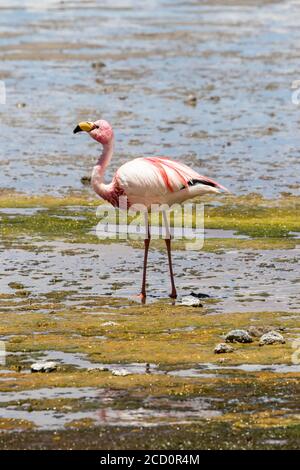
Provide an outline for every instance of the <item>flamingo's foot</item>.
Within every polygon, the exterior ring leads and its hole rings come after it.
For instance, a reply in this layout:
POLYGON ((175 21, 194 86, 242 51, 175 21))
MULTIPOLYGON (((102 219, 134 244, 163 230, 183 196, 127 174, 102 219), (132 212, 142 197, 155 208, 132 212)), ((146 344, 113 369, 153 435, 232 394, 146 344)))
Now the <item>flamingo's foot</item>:
POLYGON ((177 293, 175 289, 174 291, 172 291, 169 295, 170 298, 175 299, 177 298, 177 293))
POLYGON ((135 295, 131 295, 130 298, 135 301, 141 301, 142 304, 145 304, 146 300, 146 293, 141 292, 141 293, 135 295))
POLYGON ((136 300, 140 300, 142 303, 143 305, 146 301, 146 292, 140 292, 140 294, 137 294, 133 296, 136 300))
POLYGON ((146 293, 142 292, 137 296, 140 298, 142 304, 145 304, 146 302, 146 293))

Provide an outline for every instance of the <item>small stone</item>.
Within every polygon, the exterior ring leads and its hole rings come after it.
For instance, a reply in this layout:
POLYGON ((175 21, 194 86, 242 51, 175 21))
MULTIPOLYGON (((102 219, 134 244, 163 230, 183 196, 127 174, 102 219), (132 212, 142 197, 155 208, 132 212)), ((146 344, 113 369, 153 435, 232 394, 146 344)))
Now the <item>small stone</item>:
POLYGON ((91 181, 91 177, 89 176, 85 176, 81 177, 81 183, 86 186, 90 185, 91 181))
POLYGON ((125 376, 130 375, 130 372, 126 371, 128 370, 122 369, 112 369, 111 371, 112 375, 117 376, 125 376))
POLYGON ((20 109, 21 108, 22 108, 26 107, 26 103, 22 102, 21 103, 17 103, 16 106, 16 107, 20 109))
POLYGON ((23 289, 19 290, 17 290, 17 292, 18 293, 14 294, 22 297, 26 297, 30 296, 31 292, 27 290, 23 289))
POLYGON ((11 282, 7 285, 12 289, 19 290, 24 290, 24 285, 22 283, 16 282, 11 282))
POLYGON ((185 103, 192 106, 196 106, 197 102, 197 98, 196 95, 192 94, 189 94, 185 100, 185 103))
POLYGON ((96 62, 92 63, 92 68, 97 69, 101 69, 107 66, 106 65, 104 62, 98 61, 100 62, 96 62))
POLYGON ((109 321, 105 322, 101 325, 104 326, 116 326, 117 324, 117 323, 112 321, 109 321))
POLYGON ((273 330, 261 336, 259 343, 260 346, 266 345, 279 344, 283 344, 285 343, 285 339, 284 338, 281 334, 276 331, 273 330))
POLYGON ((190 296, 192 296, 199 299, 208 298, 210 298, 210 295, 203 293, 198 293, 192 292, 191 291, 190 296))
POLYGON ((203 306, 198 298, 194 296, 186 296, 181 299, 181 305, 193 307, 203 307, 203 306))
POLYGON ((59 365, 55 362, 51 361, 47 362, 38 362, 31 365, 31 372, 39 372, 48 373, 56 370, 58 366, 59 365))
POLYGON ((232 353, 234 350, 234 348, 229 345, 225 343, 219 343, 214 349, 214 353, 217 354, 228 353, 232 353))
POLYGON ((225 337, 225 341, 228 342, 235 343, 233 342, 245 343, 249 343, 253 342, 253 340, 249 333, 245 330, 235 329, 237 330, 231 330, 225 337))
POLYGON ((255 326, 253 325, 249 327, 247 331, 253 337, 255 337, 260 338, 263 334, 267 333, 273 329, 271 326, 255 326))
POLYGON ((285 327, 281 327, 275 328, 271 326, 255 326, 253 325, 248 328, 248 330, 247 330, 252 337, 262 338, 261 337, 261 336, 272 331, 285 331, 286 328, 285 327))
POLYGON ((105 372, 109 371, 109 368, 104 366, 99 366, 95 367, 91 367, 86 370, 89 372, 102 372, 106 371, 105 372))
POLYGON ((220 101, 220 97, 218 96, 212 96, 208 99, 211 99, 209 100, 216 103, 220 101))

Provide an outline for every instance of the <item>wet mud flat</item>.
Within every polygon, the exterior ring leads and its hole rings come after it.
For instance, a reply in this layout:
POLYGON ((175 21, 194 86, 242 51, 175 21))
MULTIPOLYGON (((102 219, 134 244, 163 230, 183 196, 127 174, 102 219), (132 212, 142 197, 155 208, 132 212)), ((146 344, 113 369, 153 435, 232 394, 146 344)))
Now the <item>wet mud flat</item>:
POLYGON ((299 388, 300 366, 295 359, 299 345, 299 311, 291 315, 285 312, 253 312, 214 314, 213 305, 207 303, 202 309, 174 305, 167 299, 144 306, 115 298, 112 306, 110 297, 101 296, 94 307, 75 309, 62 304, 53 306, 53 312, 33 311, 24 303, 22 312, 14 313, 1 312, 1 340, 6 342, 7 358, 0 371, 0 448, 31 448, 35 449, 58 448, 164 448, 168 449, 217 448, 297 448, 299 444, 299 388), (216 344, 224 340, 224 335, 232 328, 264 328, 267 326, 283 333, 286 343, 259 347, 258 338, 254 338, 251 344, 233 344, 234 352, 224 355, 216 355, 213 351, 216 344), (36 361, 56 361, 57 369, 50 373, 32 373, 29 366, 36 361))
MULTIPOLYGON (((0 244, 1 274, 2 309, 8 311, 22 310, 22 304, 29 299, 32 306, 38 309, 41 299, 48 300, 49 308, 61 302, 76 309, 87 305, 87 298, 92 307, 99 295, 128 298, 138 292, 139 287, 143 240, 130 239, 122 242, 115 238, 98 238, 95 229, 100 220, 96 217, 97 201, 87 193, 79 193, 62 198, 30 197, 9 193, 0 196, 0 215, 2 239, 0 244), (5 296, 14 296, 13 304, 6 303, 5 296)), ((194 292, 204 291, 213 299, 215 312, 273 310, 291 312, 300 308, 299 285, 299 260, 300 206, 299 197, 288 196, 275 200, 253 196, 220 198, 217 202, 209 199, 205 203, 204 237, 202 249, 188 249, 185 240, 174 239, 174 263, 178 287, 182 296, 194 292)), ((167 296, 169 287, 166 272, 166 256, 163 240, 152 239, 148 276, 149 288, 148 302, 167 296)), ((47 308, 45 301, 42 308, 47 308)))
POLYGON ((164 264, 166 256, 160 241, 154 241, 150 257, 149 296, 147 305, 140 305, 130 297, 138 292, 142 259, 142 242, 130 241, 124 243, 97 239, 94 234, 97 202, 86 193, 57 198, 47 196, 33 197, 10 193, 0 197, 1 247, 0 341, 5 344, 6 356, 0 368, 0 448, 66 449, 75 448, 131 449, 138 448, 186 449, 201 448, 263 448, 282 449, 299 447, 299 387, 300 367, 298 359, 300 333, 298 220, 299 202, 297 197, 286 196, 276 200, 264 199, 255 195, 239 198, 220 199, 217 204, 207 200, 206 221, 206 236, 202 251, 187 251, 181 241, 174 242, 174 262, 180 297, 193 291, 207 293, 211 297, 202 299, 203 307, 186 307, 167 298, 168 281, 164 264), (234 343, 231 354, 214 354, 215 345, 223 341, 227 332, 235 328, 259 332, 249 344, 234 343), (284 336, 285 344, 259 346, 259 336, 271 328, 284 336), (50 373, 31 373, 31 364, 41 361, 56 361, 56 369, 50 373))

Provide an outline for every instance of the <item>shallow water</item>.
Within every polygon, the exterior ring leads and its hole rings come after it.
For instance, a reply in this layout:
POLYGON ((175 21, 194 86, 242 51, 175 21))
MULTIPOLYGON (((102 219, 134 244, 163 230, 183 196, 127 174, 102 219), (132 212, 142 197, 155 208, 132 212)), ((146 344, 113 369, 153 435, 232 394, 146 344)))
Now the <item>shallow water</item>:
MULTIPOLYGON (((45 298, 45 294, 64 292, 63 303, 74 307, 88 305, 89 301, 99 295, 112 295, 116 297, 129 297, 139 292, 143 251, 124 244, 99 245, 56 242, 38 242, 33 251, 27 249, 13 248, 0 251, 0 260, 2 267, 0 278, 1 293, 19 293, 8 285, 12 282, 23 283, 25 289, 30 293, 29 299, 45 298)), ((185 295, 191 292, 203 292, 218 300, 214 307, 214 312, 251 311, 292 311, 300 308, 299 276, 296 267, 299 263, 300 255, 299 249, 293 250, 272 250, 260 251, 242 250, 236 251, 232 250, 221 253, 213 253, 185 251, 177 251, 173 253, 174 267, 179 295, 185 295)), ((154 250, 150 252, 148 273, 149 285, 148 292, 150 301, 167 296, 169 291, 169 280, 166 268, 167 264, 166 253, 154 250)), ((0 309, 4 311, 15 307, 1 306, 0 299, 0 309)))
POLYGON ((0 81, 5 81, 7 96, 6 105, 0 103, 0 161, 2 186, 35 193, 48 192, 54 193, 81 188, 80 178, 88 173, 101 149, 85 135, 73 136, 72 130, 79 120, 104 117, 112 123, 116 132, 116 152, 108 176, 122 163, 136 156, 162 154, 181 159, 203 173, 217 178, 237 194, 257 191, 268 196, 285 191, 299 192, 299 106, 292 103, 292 81, 299 79, 299 23, 300 4, 296 1, 237 1, 153 0, 149 2, 122 0, 99 3, 95 0, 70 0, 66 2, 51 0, 2 0, 0 7, 0 81), (191 92, 198 97, 197 106, 191 106, 184 102, 191 92), (104 67, 91 65, 104 61, 104 67))
POLYGON ((50 350, 52 351, 43 351, 39 353, 27 354, 23 356, 25 357, 29 367, 33 362, 48 361, 54 361, 62 365, 70 365, 80 369, 115 371, 126 371, 127 374, 142 374, 155 372, 157 374, 157 365, 153 364, 140 363, 118 364, 107 364, 97 362, 93 362, 88 359, 86 354, 76 353, 72 353, 50 350))
POLYGON ((229 372, 233 371, 254 372, 269 371, 276 373, 300 373, 300 365, 298 364, 291 365, 287 364, 270 364, 266 365, 262 364, 250 364, 230 365, 226 366, 214 364, 204 363, 203 364, 199 364, 197 368, 189 369, 175 370, 167 373, 171 375, 182 377, 215 377, 216 375, 214 372, 218 370, 224 370, 229 372))
POLYGON ((136 409, 116 409, 108 407, 102 408, 103 404, 101 392, 98 397, 99 401, 99 409, 88 411, 67 412, 50 410, 48 411, 30 411, 17 409, 13 406, 4 408, 0 408, 0 417, 27 420, 33 423, 40 428, 45 429, 57 429, 62 428, 74 420, 91 419, 95 425, 122 426, 154 426, 170 424, 180 424, 197 421, 201 419, 207 419, 219 416, 221 411, 209 409, 209 400, 205 400, 200 398, 178 402, 166 399, 153 401, 155 406, 166 409, 155 409, 153 406, 150 408, 151 403, 147 403, 148 407, 140 407, 136 409))

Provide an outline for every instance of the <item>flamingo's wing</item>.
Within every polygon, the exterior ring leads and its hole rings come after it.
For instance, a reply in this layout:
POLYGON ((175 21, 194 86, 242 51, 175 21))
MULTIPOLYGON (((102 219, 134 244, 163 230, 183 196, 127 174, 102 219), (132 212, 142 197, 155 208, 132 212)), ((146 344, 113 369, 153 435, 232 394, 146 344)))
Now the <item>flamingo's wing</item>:
POLYGON ((180 189, 186 188, 195 184, 201 184, 216 188, 222 189, 226 191, 226 188, 221 185, 212 179, 206 177, 198 173, 183 163, 172 160, 166 157, 151 157, 146 159, 157 167, 164 179, 165 183, 172 192, 176 191, 180 189))
POLYGON ((217 192, 216 189, 226 189, 213 180, 201 175, 184 164, 165 157, 147 157, 145 158, 137 158, 121 166, 116 175, 123 188, 128 196, 132 195, 136 196, 140 195, 144 197, 163 196, 169 193, 173 193, 197 184, 201 184, 207 187, 207 192, 210 192, 208 188, 215 188, 213 192, 217 192))

